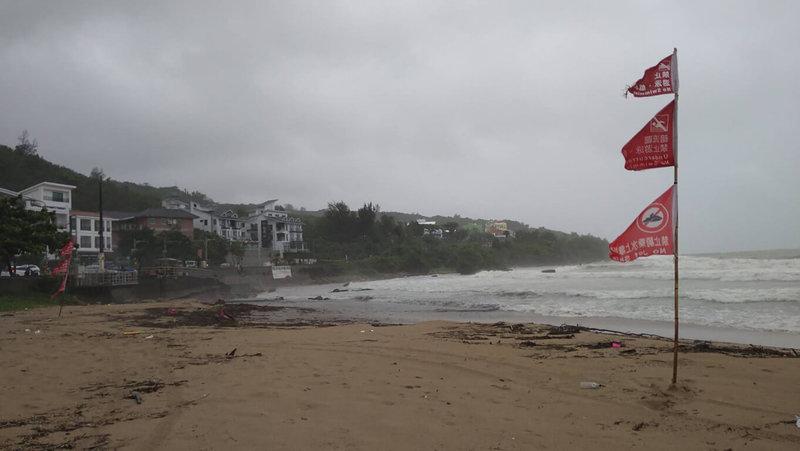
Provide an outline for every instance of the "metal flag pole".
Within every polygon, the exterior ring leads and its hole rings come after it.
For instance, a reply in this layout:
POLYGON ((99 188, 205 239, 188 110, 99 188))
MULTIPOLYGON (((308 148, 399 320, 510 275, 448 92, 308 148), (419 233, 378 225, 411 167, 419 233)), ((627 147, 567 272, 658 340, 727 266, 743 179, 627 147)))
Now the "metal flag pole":
POLYGON ((674 168, 674 180, 675 192, 673 200, 674 240, 674 341, 673 364, 672 385, 676 384, 677 380, 677 373, 679 342, 679 259, 678 236, 678 203, 677 199, 678 183, 678 125, 677 121, 678 115, 678 89, 677 50, 675 47, 671 64, 672 86, 674 93, 673 142, 674 168))

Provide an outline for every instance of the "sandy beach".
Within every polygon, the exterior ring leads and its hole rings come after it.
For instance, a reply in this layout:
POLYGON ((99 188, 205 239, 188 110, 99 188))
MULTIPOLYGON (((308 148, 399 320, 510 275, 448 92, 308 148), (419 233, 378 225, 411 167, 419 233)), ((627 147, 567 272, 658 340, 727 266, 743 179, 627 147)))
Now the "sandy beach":
POLYGON ((671 387, 672 343, 668 340, 529 324, 429 322, 402 326, 358 324, 320 319, 311 310, 173 301, 168 302, 65 307, 61 319, 55 307, 0 315, 0 449, 69 449, 214 450, 241 449, 305 450, 455 450, 610 449, 800 450, 800 429, 795 424, 795 414, 800 414, 799 361, 792 350, 688 341, 682 344, 677 385, 671 387), (583 380, 603 385, 595 389, 580 388, 583 380))

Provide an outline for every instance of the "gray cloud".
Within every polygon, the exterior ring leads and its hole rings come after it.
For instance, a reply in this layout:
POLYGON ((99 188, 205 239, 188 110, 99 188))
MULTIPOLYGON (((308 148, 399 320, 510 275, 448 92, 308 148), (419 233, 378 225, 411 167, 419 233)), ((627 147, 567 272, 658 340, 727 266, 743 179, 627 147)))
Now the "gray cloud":
POLYGON ((800 10, 795 2, 584 2, 180 2, 0 1, 0 119, 0 143, 13 146, 23 128, 37 138, 44 158, 86 173, 97 165, 115 179, 201 190, 220 202, 256 202, 274 198, 313 210, 342 199, 353 207, 372 201, 388 210, 522 220, 528 224, 613 238, 627 227, 638 212, 672 183, 672 169, 625 172, 619 149, 669 98, 623 99, 623 89, 675 47, 679 49, 681 91, 679 116, 681 246, 685 252, 800 247, 800 154, 795 126, 800 120, 796 79, 800 58, 795 49, 800 33, 793 22, 800 10))

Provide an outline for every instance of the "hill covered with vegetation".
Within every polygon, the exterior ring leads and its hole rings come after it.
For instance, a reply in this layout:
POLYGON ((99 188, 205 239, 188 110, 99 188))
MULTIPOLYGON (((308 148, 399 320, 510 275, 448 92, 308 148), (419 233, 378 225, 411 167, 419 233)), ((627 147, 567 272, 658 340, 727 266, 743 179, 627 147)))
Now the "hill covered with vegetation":
MULTIPOLYGON (((460 217, 434 216, 425 219, 436 222, 436 226, 419 225, 416 220, 423 217, 417 213, 381 212, 377 205, 366 203, 356 211, 342 202, 331 202, 326 210, 308 211, 287 204, 285 210, 303 221, 304 239, 311 252, 305 257, 314 257, 327 264, 327 269, 344 264, 367 273, 427 273, 433 271, 457 270, 462 273, 470 273, 483 269, 505 269, 513 266, 569 264, 601 260, 608 257, 608 241, 596 237, 532 227, 520 222, 504 219, 510 232, 507 237, 484 233, 485 220, 460 217)), ((44 181, 73 185, 77 187, 73 194, 73 209, 97 211, 99 172, 94 171, 88 176, 49 162, 38 155, 32 148, 19 145, 13 149, 0 145, 0 187, 17 191, 44 181)), ((174 187, 157 188, 152 186, 106 179, 103 184, 103 202, 105 210, 133 211, 160 206, 162 200, 171 197, 213 204, 212 200, 203 194, 174 187)), ((244 216, 251 206, 232 204, 214 204, 219 207, 229 208, 244 216)), ((169 255, 176 258, 192 258, 196 251, 189 242, 183 251, 186 255, 169 255)))

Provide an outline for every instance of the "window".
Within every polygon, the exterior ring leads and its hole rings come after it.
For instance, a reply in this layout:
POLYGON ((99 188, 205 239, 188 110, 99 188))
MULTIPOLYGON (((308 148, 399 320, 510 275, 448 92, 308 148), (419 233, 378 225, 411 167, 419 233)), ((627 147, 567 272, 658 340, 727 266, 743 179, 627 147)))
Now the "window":
POLYGON ((52 192, 52 201, 59 202, 65 202, 65 197, 63 192, 52 192))
POLYGON ((150 218, 149 223, 150 221, 150 225, 155 225, 156 223, 156 219, 154 218, 150 218))
POLYGON ((101 230, 100 221, 98 220, 94 220, 94 229, 95 231, 99 231, 101 230))
POLYGON ((85 231, 91 231, 91 220, 89 219, 81 219, 80 222, 80 230, 85 231))
POLYGON ((166 218, 162 218, 162 225, 168 225, 169 223, 168 219, 166 218))
POLYGON ((98 236, 94 237, 94 241, 95 245, 94 247, 99 249, 100 247, 100 241, 98 236))
POLYGON ((87 236, 81 236, 80 239, 80 247, 83 248, 91 248, 91 237, 87 236))
POLYGON ((105 221, 106 226, 105 231, 110 232, 111 230, 111 222, 112 221, 109 220, 105 221))
POLYGON ((107 250, 111 250, 112 246, 111 239, 110 237, 105 237, 105 249, 107 250))

